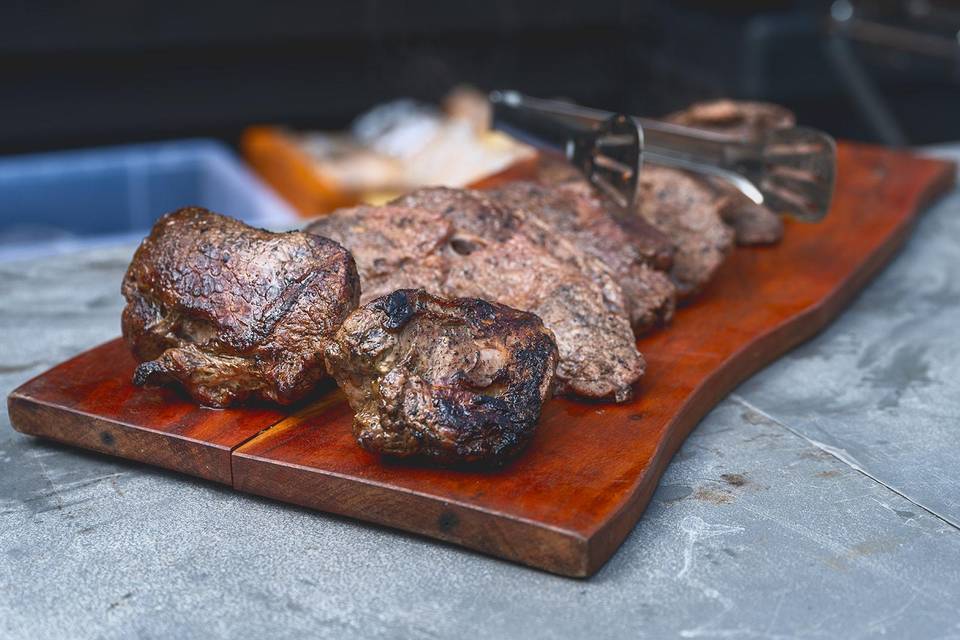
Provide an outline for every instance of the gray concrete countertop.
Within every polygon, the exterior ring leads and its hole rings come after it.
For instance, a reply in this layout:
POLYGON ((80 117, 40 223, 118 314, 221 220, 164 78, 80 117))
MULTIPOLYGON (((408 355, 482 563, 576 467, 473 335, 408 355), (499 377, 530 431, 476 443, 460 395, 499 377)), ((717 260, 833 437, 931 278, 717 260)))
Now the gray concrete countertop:
MULTIPOLYGON (((960 637, 960 321, 960 191, 927 213, 903 253, 830 329, 745 383, 703 420, 674 459, 642 520, 610 562, 589 581, 561 578, 413 536, 251 497, 208 482, 20 436, 10 428, 5 406, 0 417, 0 638, 406 637, 549 638, 763 638, 960 637)), ((0 392, 6 393, 51 365, 118 334, 121 303, 117 288, 132 249, 128 247, 0 266, 0 392)))

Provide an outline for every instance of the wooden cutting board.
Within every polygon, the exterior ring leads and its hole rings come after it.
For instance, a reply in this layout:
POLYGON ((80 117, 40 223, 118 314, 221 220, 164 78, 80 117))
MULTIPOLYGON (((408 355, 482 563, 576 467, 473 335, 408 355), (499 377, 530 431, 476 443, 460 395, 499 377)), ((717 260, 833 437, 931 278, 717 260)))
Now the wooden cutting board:
POLYGON ((832 211, 820 225, 787 222, 786 238, 778 247, 737 249, 708 288, 693 304, 680 310, 671 326, 638 341, 649 365, 633 403, 618 405, 556 399, 546 405, 537 434, 524 455, 498 471, 443 470, 380 460, 355 446, 350 431, 352 415, 341 394, 332 387, 318 392, 317 399, 295 408, 260 407, 216 411, 195 405, 174 389, 137 389, 130 384, 134 361, 118 339, 75 357, 21 386, 8 397, 11 422, 21 432, 172 469, 228 484, 239 490, 414 532, 564 575, 590 576, 612 555, 640 517, 669 459, 699 420, 740 381, 825 326, 901 246, 921 208, 954 184, 954 165, 869 146, 842 144, 839 150, 838 188, 832 211))

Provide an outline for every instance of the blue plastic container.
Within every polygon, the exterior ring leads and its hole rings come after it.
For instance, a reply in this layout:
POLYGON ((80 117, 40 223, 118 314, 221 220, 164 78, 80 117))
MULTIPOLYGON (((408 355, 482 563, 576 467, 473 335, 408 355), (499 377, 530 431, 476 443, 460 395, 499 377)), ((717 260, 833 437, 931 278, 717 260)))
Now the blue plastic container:
POLYGON ((227 146, 212 140, 197 139, 86 150, 0 157, 0 260, 8 260, 131 241, 143 237, 157 217, 183 206, 196 205, 239 218, 253 225, 271 228, 288 228, 296 224, 297 216, 291 208, 246 168, 227 146))

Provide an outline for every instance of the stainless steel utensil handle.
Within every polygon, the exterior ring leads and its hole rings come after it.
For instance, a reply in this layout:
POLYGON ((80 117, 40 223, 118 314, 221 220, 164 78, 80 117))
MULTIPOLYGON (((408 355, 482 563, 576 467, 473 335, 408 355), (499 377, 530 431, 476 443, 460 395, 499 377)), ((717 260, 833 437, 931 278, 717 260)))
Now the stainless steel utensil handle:
POLYGON ((687 160, 681 157, 660 154, 656 150, 646 149, 644 153, 645 160, 652 164, 686 170, 703 175, 714 176, 731 184, 745 196, 755 203, 759 205, 764 203, 764 196, 756 186, 748 179, 738 173, 712 165, 687 160))
MULTIPOLYGON (((634 116, 634 121, 643 129, 644 157, 649 163, 679 168, 706 175, 714 176, 729 182, 746 196, 759 205, 763 202, 763 196, 758 187, 745 177, 720 166, 732 162, 731 152, 736 155, 736 147, 744 145, 743 141, 728 135, 634 116)), ((490 94, 490 102, 541 116, 546 116, 581 128, 592 128, 614 115, 610 112, 557 101, 529 97, 514 91, 495 91, 490 94)))
MULTIPOLYGON (((663 148, 671 152, 715 155, 718 160, 727 158, 724 151, 728 145, 742 143, 738 138, 725 134, 634 116, 634 121, 645 130, 645 148, 654 147, 663 148)), ((615 113, 554 100, 541 99, 523 95, 514 91, 493 91, 490 96, 491 102, 563 120, 584 127, 591 127, 612 117, 615 113)))

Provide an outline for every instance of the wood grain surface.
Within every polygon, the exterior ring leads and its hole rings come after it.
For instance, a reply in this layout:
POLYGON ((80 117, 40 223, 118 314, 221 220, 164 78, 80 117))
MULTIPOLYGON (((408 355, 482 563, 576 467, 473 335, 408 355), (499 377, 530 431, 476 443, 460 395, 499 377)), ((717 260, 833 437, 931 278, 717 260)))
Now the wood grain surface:
POLYGON ((825 326, 898 249, 922 206, 954 184, 954 165, 869 146, 841 144, 837 194, 829 216, 817 225, 788 222, 784 242, 773 248, 738 248, 705 292, 677 314, 671 326, 638 341, 649 365, 633 402, 618 405, 558 399, 547 403, 536 436, 522 457, 498 471, 468 471, 430 468, 380 460, 356 447, 350 432, 352 414, 338 390, 285 415, 267 408, 220 411, 198 408, 173 391, 135 389, 128 383, 133 364, 117 341, 105 344, 38 377, 10 395, 11 421, 21 431, 229 482, 244 491, 414 532, 564 575, 590 576, 612 555, 640 517, 669 459, 696 423, 740 381, 825 326))
POLYGON ((122 340, 118 338, 68 360, 19 387, 8 398, 10 421, 21 432, 159 466, 231 485, 231 451, 243 442, 287 416, 281 408, 267 406, 225 410, 210 409, 198 405, 176 389, 135 387, 131 381, 136 363, 122 340))

